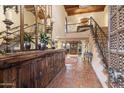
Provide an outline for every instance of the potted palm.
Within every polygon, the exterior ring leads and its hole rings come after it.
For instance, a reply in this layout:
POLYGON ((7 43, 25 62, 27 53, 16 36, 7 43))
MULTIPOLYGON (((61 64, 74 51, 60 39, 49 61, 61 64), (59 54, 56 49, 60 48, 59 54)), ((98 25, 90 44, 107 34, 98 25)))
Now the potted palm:
POLYGON ((30 44, 35 42, 31 39, 33 39, 31 35, 27 33, 25 33, 24 36, 24 47, 26 50, 30 50, 31 46, 32 45, 30 44))
POLYGON ((47 46, 50 39, 50 36, 49 38, 45 32, 42 32, 40 35, 40 40, 39 49, 43 50, 46 49, 46 45, 47 46))

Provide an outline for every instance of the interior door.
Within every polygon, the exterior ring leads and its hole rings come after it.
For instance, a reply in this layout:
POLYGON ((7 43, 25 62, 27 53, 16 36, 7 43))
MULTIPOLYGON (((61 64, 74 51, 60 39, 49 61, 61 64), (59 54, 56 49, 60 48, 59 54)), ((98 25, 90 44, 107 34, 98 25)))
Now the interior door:
POLYGON ((71 42, 70 45, 70 54, 77 54, 78 44, 78 42, 71 42))

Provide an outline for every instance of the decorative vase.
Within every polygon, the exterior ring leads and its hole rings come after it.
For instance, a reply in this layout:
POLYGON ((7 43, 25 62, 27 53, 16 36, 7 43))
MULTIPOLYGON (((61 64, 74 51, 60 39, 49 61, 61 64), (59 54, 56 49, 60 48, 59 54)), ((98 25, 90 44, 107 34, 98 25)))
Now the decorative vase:
POLYGON ((45 50, 46 46, 46 44, 44 43, 40 43, 38 46, 40 50, 45 50))
POLYGON ((52 41, 52 49, 55 49, 55 41, 52 41))
POLYGON ((30 50, 31 46, 32 45, 28 42, 26 42, 24 43, 24 47, 26 50, 30 50))
POLYGON ((55 47, 52 47, 52 49, 55 49, 55 47))
POLYGON ((55 49, 55 44, 53 44, 52 47, 52 49, 55 49))

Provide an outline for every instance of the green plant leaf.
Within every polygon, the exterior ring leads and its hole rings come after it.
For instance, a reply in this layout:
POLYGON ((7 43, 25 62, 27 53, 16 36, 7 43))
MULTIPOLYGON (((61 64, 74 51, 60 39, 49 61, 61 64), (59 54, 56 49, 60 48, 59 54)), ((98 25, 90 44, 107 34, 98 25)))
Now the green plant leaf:
POLYGON ((31 42, 34 43, 36 43, 31 39, 33 39, 31 35, 27 33, 25 33, 24 36, 24 41, 31 43, 31 42))
POLYGON ((0 54, 5 55, 7 53, 4 51, 0 50, 0 54))
POLYGON ((49 43, 50 37, 49 38, 45 32, 42 32, 40 35, 40 42, 47 44, 49 43))

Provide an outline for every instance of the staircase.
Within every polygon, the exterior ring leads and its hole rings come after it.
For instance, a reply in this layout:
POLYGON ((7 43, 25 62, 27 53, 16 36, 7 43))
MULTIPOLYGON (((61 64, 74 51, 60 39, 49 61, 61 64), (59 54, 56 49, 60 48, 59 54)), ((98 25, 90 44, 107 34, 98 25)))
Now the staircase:
POLYGON ((108 32, 108 28, 106 27, 101 28, 95 20, 91 17, 90 19, 91 31, 90 37, 89 41, 92 49, 93 56, 92 63, 91 63, 93 68, 97 75, 103 87, 106 87, 104 88, 108 87, 108 42, 107 44, 108 38, 107 36, 108 32))
MULTIPOLYGON (((7 30, 0 32, 0 42, 1 40, 0 44, 0 48, 1 50, 5 49, 5 47, 6 45, 11 46, 15 45, 16 42, 20 40, 18 40, 19 38, 19 36, 20 32, 19 34, 20 28, 20 26, 18 26, 11 28, 8 32, 7 30), (6 33, 8 36, 9 37, 6 37, 6 33), (4 41, 8 41, 8 43, 6 42, 4 41)), ((28 25, 29 24, 24 24, 24 27, 27 27, 28 25)))
MULTIPOLYGON (((97 49, 98 47, 99 55, 100 55, 102 60, 104 64, 104 68, 105 66, 107 69, 108 65, 108 58, 107 60, 108 56, 108 42, 107 44, 108 40, 108 28, 107 27, 103 27, 101 28, 97 22, 91 17, 89 19, 89 24, 85 25, 80 24, 82 23, 69 24, 65 25, 67 26, 67 33, 70 34, 68 33, 78 34, 76 33, 81 34, 81 32, 87 33, 89 30, 91 34, 91 35, 95 42, 97 49), (85 32, 86 30, 87 32, 85 32)), ((85 35, 84 33, 83 35, 85 35)))
MULTIPOLYGON (((0 49, 1 51, 6 49, 7 46, 11 51, 10 52, 14 51, 15 49, 13 48, 15 48, 19 49, 20 39, 20 26, 16 26, 18 27, 15 27, 9 30, 11 31, 7 32, 8 33, 9 33, 7 37, 3 35, 4 33, 5 35, 6 31, 2 31, 0 37, 1 35, 0 39, 1 41, 0 45, 0 49)), ((29 35, 30 34, 33 38, 35 34, 34 35, 35 31, 35 28, 36 24, 33 24, 29 26, 26 24, 24 24, 24 30, 26 30, 26 33, 28 29, 29 30, 31 31, 28 31, 29 35)), ((41 25, 40 23, 39 25, 41 25)))
POLYGON ((87 25, 84 25, 80 23, 71 24, 67 24, 67 32, 68 34, 71 33, 71 36, 73 31, 73 34, 80 34, 79 36, 83 37, 86 36, 90 39, 89 40, 89 50, 90 48, 89 52, 90 50, 93 54, 93 56, 91 64, 100 81, 103 87, 109 87, 108 82, 108 57, 109 59, 108 54, 108 27, 100 27, 98 23, 91 17, 87 20, 89 21, 87 25), (84 35, 88 32, 90 32, 90 36, 88 37, 88 33, 87 35, 84 35), (81 36, 82 31, 83 33, 81 36))
MULTIPOLYGON (((8 31, 4 31, 0 32, 0 51, 6 50, 5 49, 7 46, 9 49, 14 48, 12 49, 13 51, 15 46, 18 50, 19 49, 20 33, 20 26, 15 26, 17 27, 12 28, 8 31)), ((48 11, 47 7, 48 8, 46 5, 26 5, 24 6, 25 10, 26 10, 32 13, 36 17, 36 21, 37 21, 38 17, 40 19, 45 19, 47 16, 47 18, 49 17, 47 13, 48 11)), ((36 26, 37 25, 37 28, 38 32, 40 28, 40 31, 43 30, 44 24, 43 24, 36 22, 37 23, 37 24, 31 24, 33 25, 28 26, 27 24, 24 24, 24 28, 25 32, 29 33, 35 40, 34 34, 35 36, 36 26)), ((50 12, 52 10, 49 10, 49 14, 50 12)))

